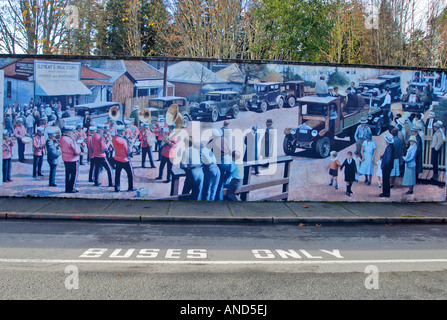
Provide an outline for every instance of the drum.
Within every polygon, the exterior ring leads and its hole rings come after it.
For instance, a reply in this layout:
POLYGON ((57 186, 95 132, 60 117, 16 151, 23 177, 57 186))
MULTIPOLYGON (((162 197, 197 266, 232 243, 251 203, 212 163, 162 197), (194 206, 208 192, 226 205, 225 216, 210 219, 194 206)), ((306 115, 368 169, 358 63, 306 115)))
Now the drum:
POLYGON ((25 137, 24 137, 21 139, 22 143, 27 144, 33 143, 32 142, 32 138, 27 136, 25 137))

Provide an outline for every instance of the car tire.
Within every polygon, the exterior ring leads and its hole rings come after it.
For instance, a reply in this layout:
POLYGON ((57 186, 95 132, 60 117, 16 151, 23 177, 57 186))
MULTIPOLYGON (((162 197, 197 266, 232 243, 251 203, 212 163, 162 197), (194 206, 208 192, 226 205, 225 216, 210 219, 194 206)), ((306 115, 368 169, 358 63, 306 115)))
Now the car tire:
POLYGON ((239 108, 238 106, 234 106, 233 108, 231 117, 234 119, 236 119, 238 116, 239 112, 239 108))
POLYGON ((219 117, 219 113, 217 109, 213 109, 211 113, 211 118, 212 122, 214 122, 218 121, 219 117))
POLYGON ((292 96, 288 98, 288 104, 290 108, 291 108, 295 107, 296 101, 295 97, 293 96, 292 96))
POLYGON ((290 134, 289 134, 284 137, 283 146, 283 150, 286 156, 287 155, 293 155, 295 152, 296 148, 293 143, 293 136, 290 134))
POLYGON ((277 104, 277 108, 279 109, 283 108, 284 104, 284 100, 281 96, 280 98, 278 98, 277 104))
POLYGON ((321 158, 326 158, 329 156, 330 152, 331 145, 330 140, 328 137, 323 137, 317 141, 315 150, 318 157, 319 156, 321 158))
POLYGON ((268 109, 268 103, 266 101, 262 101, 260 104, 260 111, 262 112, 266 112, 268 109))
POLYGON ((383 126, 382 119, 380 119, 377 121, 375 133, 376 136, 380 136, 382 132, 383 126))
POLYGON ((183 128, 187 128, 189 126, 190 118, 189 119, 188 115, 183 115, 183 128))

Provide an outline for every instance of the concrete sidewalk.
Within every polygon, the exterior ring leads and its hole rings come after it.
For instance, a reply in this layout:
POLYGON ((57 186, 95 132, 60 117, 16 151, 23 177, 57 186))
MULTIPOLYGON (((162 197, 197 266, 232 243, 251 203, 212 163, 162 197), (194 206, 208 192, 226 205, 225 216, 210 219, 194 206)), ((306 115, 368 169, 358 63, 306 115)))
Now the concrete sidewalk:
POLYGON ((175 223, 252 223, 314 225, 329 224, 360 224, 433 223, 440 224, 447 223, 447 202, 431 203, 399 203, 319 202, 206 202, 184 201, 134 200, 96 200, 84 199, 0 197, 0 219, 37 219, 120 222, 175 223))

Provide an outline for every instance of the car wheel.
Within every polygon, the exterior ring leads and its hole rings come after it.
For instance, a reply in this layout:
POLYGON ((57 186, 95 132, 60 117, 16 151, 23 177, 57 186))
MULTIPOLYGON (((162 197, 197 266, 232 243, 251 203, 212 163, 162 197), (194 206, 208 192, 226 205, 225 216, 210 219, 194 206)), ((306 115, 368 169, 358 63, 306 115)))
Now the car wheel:
POLYGON ((284 100, 281 96, 279 99, 278 97, 277 106, 279 109, 283 108, 284 104, 284 100))
POLYGON ((239 108, 238 106, 234 106, 232 112, 232 118, 235 119, 238 117, 239 112, 239 108))
POLYGON ((268 105, 266 101, 262 101, 260 105, 260 108, 261 112, 266 112, 268 108, 268 105))
POLYGON ((292 155, 294 154, 296 149, 294 144, 293 142, 294 140, 292 135, 290 134, 289 134, 284 137, 283 146, 283 150, 286 155, 292 155))
POLYGON ((380 119, 377 121, 376 128, 375 132, 376 136, 380 136, 382 132, 383 123, 382 119, 380 119))
POLYGON ((288 103, 289 107, 293 108, 294 107, 295 107, 296 100, 295 97, 292 96, 288 98, 288 103))
POLYGON ((186 115, 184 115, 183 118, 183 128, 187 128, 189 125, 190 120, 188 116, 186 115))
POLYGON ((219 114, 217 109, 213 109, 211 115, 211 119, 214 123, 215 122, 219 119, 219 114))
POLYGON ((323 137, 322 139, 318 140, 316 146, 316 150, 315 150, 318 156, 322 158, 326 158, 329 156, 330 152, 330 139, 327 137, 323 137))

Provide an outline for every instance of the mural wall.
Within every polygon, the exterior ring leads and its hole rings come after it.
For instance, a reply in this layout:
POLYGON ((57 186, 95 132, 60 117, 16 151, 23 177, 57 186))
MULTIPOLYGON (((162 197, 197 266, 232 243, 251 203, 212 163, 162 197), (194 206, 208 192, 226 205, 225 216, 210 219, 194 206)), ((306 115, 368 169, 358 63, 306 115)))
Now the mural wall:
POLYGON ((257 63, 245 61, 118 59, 75 57, 0 56, 0 70, 3 152, 0 196, 64 197, 118 199, 165 199, 219 201, 440 201, 445 201, 445 140, 447 73, 439 70, 384 68, 353 66, 257 63))

